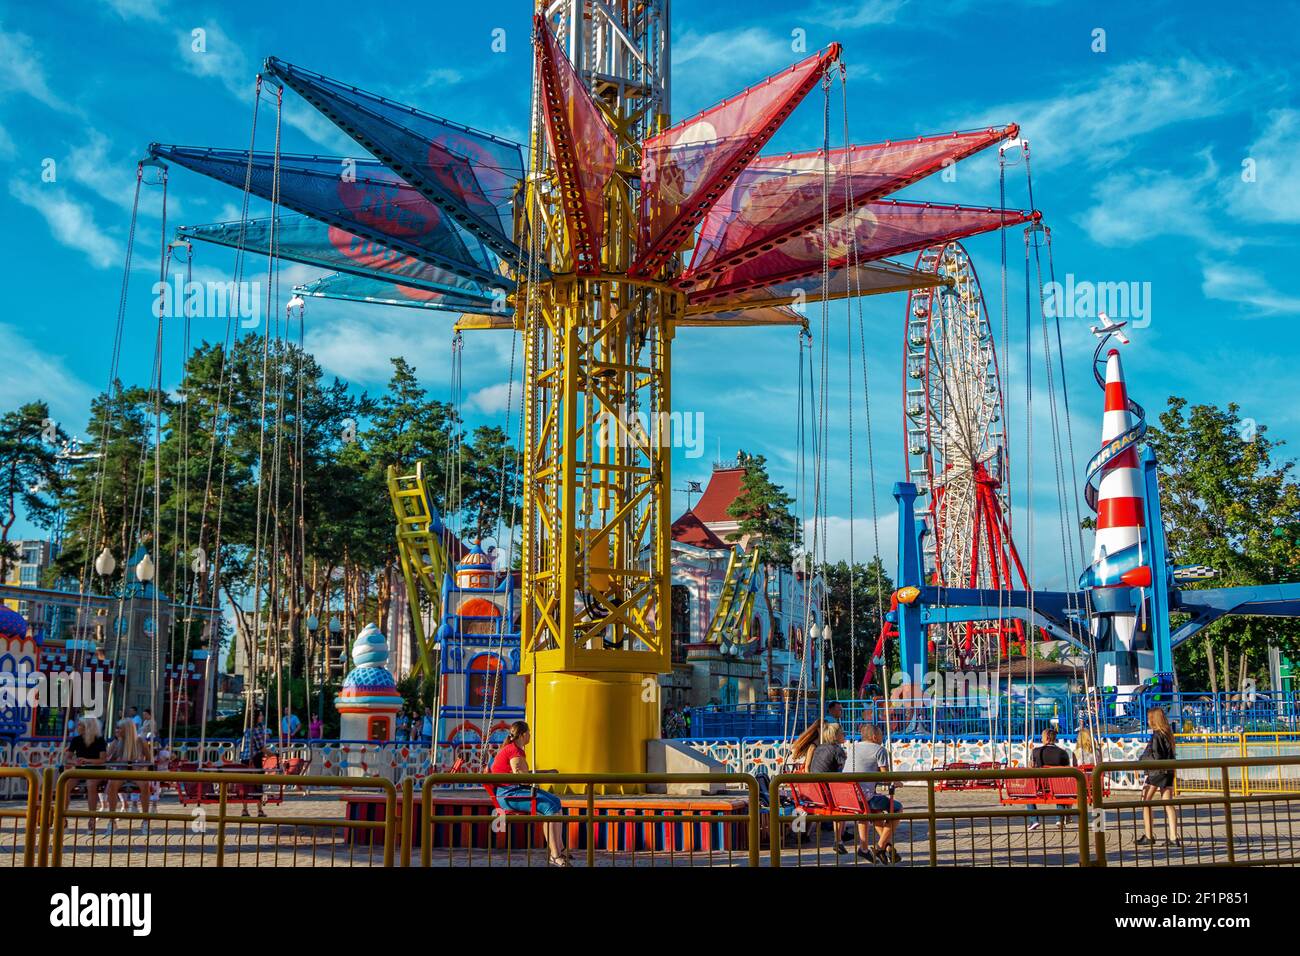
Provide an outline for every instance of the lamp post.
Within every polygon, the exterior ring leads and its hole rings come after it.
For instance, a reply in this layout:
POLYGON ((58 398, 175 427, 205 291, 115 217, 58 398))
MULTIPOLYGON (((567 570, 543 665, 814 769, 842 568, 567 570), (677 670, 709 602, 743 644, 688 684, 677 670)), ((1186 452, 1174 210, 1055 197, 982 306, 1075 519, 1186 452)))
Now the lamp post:
MULTIPOLYGON (((307 646, 305 664, 305 674, 310 680, 313 670, 317 670, 318 696, 317 713, 323 721, 323 685, 320 679, 314 655, 314 646, 318 629, 320 625, 319 618, 314 614, 309 614, 304 622, 307 633, 307 646)), ((311 717, 309 699, 308 695, 308 735, 310 739, 311 717)))
MULTIPOLYGON (((342 629, 342 625, 337 616, 331 616, 328 624, 328 628, 330 636, 326 650, 327 670, 328 672, 328 655, 334 644, 338 639, 342 629)), ((343 655, 339 657, 341 672, 345 667, 345 660, 343 655)))

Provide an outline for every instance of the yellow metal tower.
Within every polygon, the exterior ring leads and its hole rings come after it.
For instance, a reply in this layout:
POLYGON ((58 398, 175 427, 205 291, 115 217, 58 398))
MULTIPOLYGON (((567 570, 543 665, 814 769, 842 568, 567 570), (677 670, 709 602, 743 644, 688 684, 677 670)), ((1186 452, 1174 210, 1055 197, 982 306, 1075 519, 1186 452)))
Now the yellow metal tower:
POLYGON ((549 141, 541 119, 546 78, 535 79, 532 166, 525 199, 527 234, 519 237, 536 264, 516 290, 515 312, 522 317, 525 357, 522 649, 521 671, 530 679, 526 705, 533 732, 533 766, 573 772, 632 772, 645 770, 647 740, 659 736, 658 674, 669 671, 670 453, 660 429, 670 405, 669 358, 673 319, 684 314, 684 296, 664 282, 626 276, 636 248, 640 143, 667 123, 667 3, 592 5, 576 1, 549 5, 537 28, 550 30, 614 132, 614 167, 603 195, 603 244, 585 249, 583 235, 564 225, 570 142, 549 141))

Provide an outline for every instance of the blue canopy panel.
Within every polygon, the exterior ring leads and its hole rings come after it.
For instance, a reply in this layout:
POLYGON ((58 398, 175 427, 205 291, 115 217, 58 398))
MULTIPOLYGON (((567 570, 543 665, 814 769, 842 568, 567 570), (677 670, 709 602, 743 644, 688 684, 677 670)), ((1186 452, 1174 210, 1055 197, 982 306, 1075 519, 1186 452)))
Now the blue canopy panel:
POLYGON ((303 97, 342 130, 514 266, 521 264, 521 251, 513 241, 514 199, 523 176, 522 147, 517 143, 440 118, 271 57, 265 61, 265 70, 303 97))
MULTIPOLYGON (((370 159, 281 154, 279 165, 279 201, 284 207, 377 243, 474 282, 492 283, 500 280, 501 267, 498 258, 483 244, 467 234, 447 215, 380 162, 370 159)), ((150 154, 242 189, 247 179, 252 193, 270 202, 275 169, 274 153, 253 152, 251 166, 248 151, 152 144, 150 154)))
POLYGON ((337 272, 297 287, 293 290, 300 295, 443 311, 461 314, 466 313, 485 315, 511 315, 511 310, 502 303, 494 311, 494 298, 475 298, 428 290, 384 280, 337 272))
MULTIPOLYGON (((472 281, 335 226, 327 225, 305 216, 281 216, 275 235, 276 253, 279 258, 364 277, 401 282, 417 288, 488 300, 493 294, 489 286, 472 281)), ((267 254, 270 247, 272 218, 249 220, 241 225, 240 221, 180 227, 177 233, 186 238, 267 254)))

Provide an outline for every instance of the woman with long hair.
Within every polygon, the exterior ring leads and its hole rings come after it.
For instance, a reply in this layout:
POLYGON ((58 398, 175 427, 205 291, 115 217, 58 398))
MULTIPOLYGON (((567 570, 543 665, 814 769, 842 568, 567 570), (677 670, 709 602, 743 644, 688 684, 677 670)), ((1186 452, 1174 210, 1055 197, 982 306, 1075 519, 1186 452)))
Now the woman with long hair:
MULTIPOLYGON (((151 769, 152 757, 152 746, 140 737, 134 721, 128 718, 118 721, 114 733, 114 739, 108 749, 108 763, 116 769, 151 769)), ((110 813, 118 809, 118 794, 129 781, 113 780, 107 786, 106 801, 110 813)), ((133 783, 139 794, 142 814, 150 813, 150 789, 147 783, 133 783)), ((148 822, 146 818, 142 825, 143 832, 148 834, 148 822)), ((110 819, 109 832, 114 827, 110 819)))
MULTIPOLYGON (((562 801, 554 794, 532 785, 512 785, 496 786, 484 784, 484 787, 502 809, 517 813, 556 816, 563 814, 562 801)), ((510 726, 505 744, 499 749, 492 762, 490 772, 496 774, 522 774, 530 772, 524 748, 531 740, 530 728, 525 721, 515 721, 510 726)), ((565 867, 571 866, 571 857, 564 845, 563 824, 559 821, 547 821, 543 825, 550 866, 565 867)))
POLYGON ((1091 733, 1086 725, 1081 725, 1076 736, 1075 757, 1076 765, 1081 767, 1094 765, 1099 762, 1098 755, 1098 749, 1091 733))
MULTIPOLYGON (((99 721, 92 717, 83 717, 78 722, 78 735, 69 739, 66 750, 66 765, 73 767, 102 767, 107 760, 107 744, 102 735, 99 721)), ((92 814, 98 809, 99 779, 84 779, 83 783, 86 789, 87 811, 92 814)), ((96 826, 95 816, 89 816, 87 820, 88 829, 93 832, 96 826)), ((71 787, 65 791, 64 811, 71 793, 71 787)))
POLYGON ((808 772, 814 750, 820 744, 823 730, 823 721, 819 719, 810 724, 792 743, 788 763, 794 772, 808 772))
MULTIPOLYGON (((1161 800, 1166 802, 1165 810, 1168 829, 1168 843, 1176 848, 1181 846, 1176 808, 1172 803, 1175 775, 1173 769, 1161 769, 1148 772, 1142 789, 1144 834, 1135 842, 1139 845, 1150 845, 1154 844, 1153 829, 1153 815, 1150 802, 1158 795, 1161 800)), ((1152 736, 1139 760, 1171 761, 1177 758, 1175 738, 1165 711, 1159 706, 1147 710, 1147 724, 1152 736)))

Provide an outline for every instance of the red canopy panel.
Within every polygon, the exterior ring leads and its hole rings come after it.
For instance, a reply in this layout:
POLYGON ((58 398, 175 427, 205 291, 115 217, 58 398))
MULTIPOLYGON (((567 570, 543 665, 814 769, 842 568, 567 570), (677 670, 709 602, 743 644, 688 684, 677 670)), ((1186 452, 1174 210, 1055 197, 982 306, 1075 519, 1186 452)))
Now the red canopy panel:
POLYGON ((558 45, 543 16, 535 17, 536 30, 542 39, 537 48, 541 76, 547 141, 555 163, 576 273, 593 274, 600 272, 604 213, 604 190, 615 168, 616 156, 615 136, 570 62, 558 45))
POLYGON ((814 55, 725 101, 646 140, 643 146, 639 252, 629 271, 632 275, 646 277, 658 272, 689 239, 694 229, 730 183, 745 169, 839 54, 839 44, 832 44, 827 50, 814 55))
POLYGON ((691 292, 690 302, 724 298, 753 288, 819 276, 823 267, 823 249, 829 239, 829 266, 834 269, 852 264, 854 255, 860 263, 911 252, 936 244, 1038 219, 1039 213, 1007 209, 879 200, 859 208, 833 222, 828 234, 819 228, 743 262, 691 292))
POLYGON ((944 280, 933 272, 920 271, 889 261, 879 261, 833 269, 829 272, 829 281, 823 283, 820 271, 813 276, 764 285, 711 297, 709 293, 690 292, 687 296, 686 319, 705 318, 710 314, 754 309, 766 306, 791 304, 797 314, 804 304, 851 296, 870 295, 932 287, 942 284, 944 280))
POLYGON ((729 266, 755 256, 820 225, 825 173, 829 172, 827 195, 835 216, 889 194, 1019 132, 1015 124, 1001 127, 836 149, 756 158, 736 179, 706 216, 687 277, 697 279, 722 272, 729 266))

